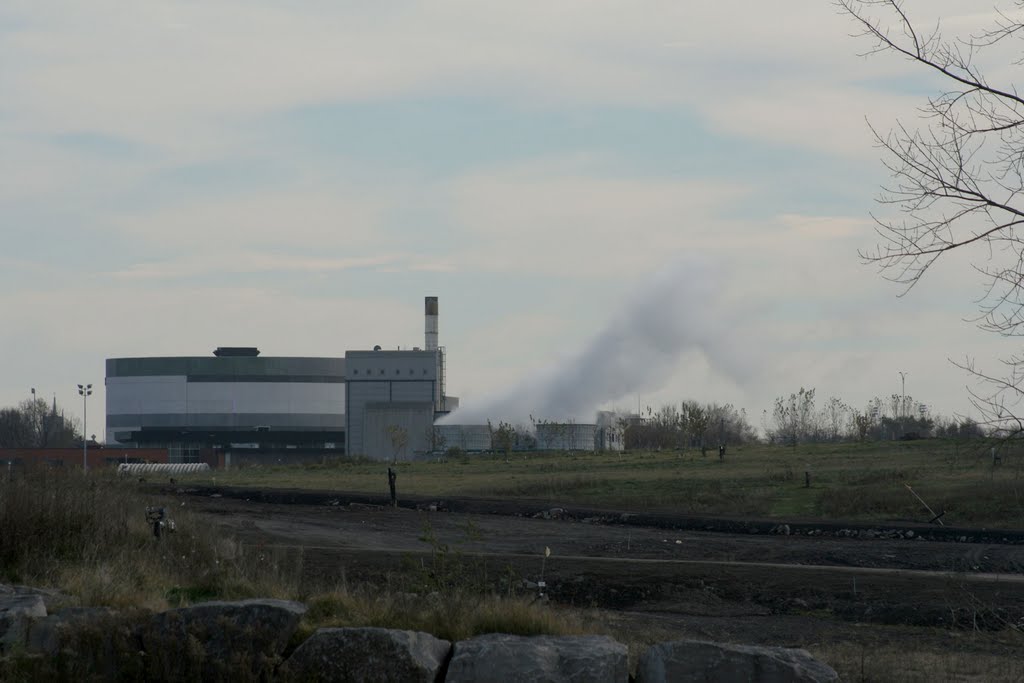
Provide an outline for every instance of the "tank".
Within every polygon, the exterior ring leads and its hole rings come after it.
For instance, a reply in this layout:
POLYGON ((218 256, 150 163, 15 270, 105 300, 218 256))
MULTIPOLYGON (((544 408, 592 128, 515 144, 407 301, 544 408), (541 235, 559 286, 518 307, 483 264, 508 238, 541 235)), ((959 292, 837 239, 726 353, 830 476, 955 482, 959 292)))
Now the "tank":
POLYGON ((594 451, 596 446, 596 433, 597 429, 595 424, 563 423, 544 422, 537 424, 537 450, 589 451, 594 451))
POLYGON ((491 432, 488 425, 454 425, 447 424, 434 426, 437 439, 435 450, 444 451, 454 447, 467 452, 479 452, 491 450, 491 432))

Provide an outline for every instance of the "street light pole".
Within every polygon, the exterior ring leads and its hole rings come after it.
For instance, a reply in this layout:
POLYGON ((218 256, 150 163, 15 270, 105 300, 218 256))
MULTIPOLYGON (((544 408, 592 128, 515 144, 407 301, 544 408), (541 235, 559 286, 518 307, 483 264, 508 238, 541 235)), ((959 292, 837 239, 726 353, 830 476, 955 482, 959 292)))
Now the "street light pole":
POLYGON ((88 466, 87 465, 87 400, 92 392, 92 384, 85 384, 87 385, 77 384, 78 392, 83 398, 83 473, 87 473, 88 466))
POLYGON ((905 427, 904 423, 906 402, 905 397, 905 377, 907 373, 901 371, 897 371, 901 378, 901 398, 900 411, 901 431, 905 433, 905 427))

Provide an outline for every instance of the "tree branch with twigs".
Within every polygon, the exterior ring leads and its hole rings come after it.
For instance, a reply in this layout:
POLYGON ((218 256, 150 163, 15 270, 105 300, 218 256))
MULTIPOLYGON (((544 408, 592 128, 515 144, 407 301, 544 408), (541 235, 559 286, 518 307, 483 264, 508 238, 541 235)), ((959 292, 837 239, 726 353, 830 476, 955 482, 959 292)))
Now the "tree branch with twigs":
MULTIPOLYGON (((902 294, 917 285, 937 262, 952 251, 967 251, 974 257, 973 267, 985 283, 974 322, 985 330, 1009 337, 1024 335, 1024 173, 1024 98, 1013 83, 990 78, 983 62, 996 49, 1020 49, 1007 43, 1024 39, 1024 0, 1016 1, 1012 12, 996 11, 994 23, 968 36, 944 36, 940 22, 926 32, 910 17, 902 0, 836 0, 836 6, 858 27, 855 36, 871 45, 864 55, 891 54, 907 60, 940 77, 945 88, 921 105, 916 126, 898 120, 887 134, 871 127, 892 182, 879 193, 879 205, 896 213, 895 217, 873 215, 879 240, 874 248, 859 254, 865 262, 879 266, 882 276, 904 286, 902 294)), ((957 364, 975 376, 988 392, 972 393, 972 399, 994 426, 1008 417, 1005 393, 1020 394, 1024 380, 1019 361, 1011 359, 1008 377, 998 378, 979 372, 972 363, 957 364)))

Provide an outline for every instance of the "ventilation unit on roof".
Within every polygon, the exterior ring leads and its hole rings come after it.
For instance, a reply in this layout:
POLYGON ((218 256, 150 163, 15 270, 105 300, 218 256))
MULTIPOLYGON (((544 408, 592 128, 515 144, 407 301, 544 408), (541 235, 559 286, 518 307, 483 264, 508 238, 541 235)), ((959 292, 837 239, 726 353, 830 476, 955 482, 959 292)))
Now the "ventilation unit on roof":
POLYGON ((260 353, 259 349, 255 347, 219 347, 212 353, 218 357, 257 357, 260 353))

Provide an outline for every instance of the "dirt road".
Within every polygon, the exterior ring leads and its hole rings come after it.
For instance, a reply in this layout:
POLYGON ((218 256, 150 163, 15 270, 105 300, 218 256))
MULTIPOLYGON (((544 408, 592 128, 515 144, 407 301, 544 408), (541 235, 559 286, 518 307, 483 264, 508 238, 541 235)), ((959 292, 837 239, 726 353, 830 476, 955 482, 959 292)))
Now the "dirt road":
POLYGON ((503 503, 498 515, 384 507, 339 493, 319 504, 257 502, 245 492, 213 493, 209 490, 180 491, 192 507, 211 516, 245 541, 302 550, 308 578, 329 582, 342 566, 347 577, 371 580, 401 567, 404 558, 428 556, 442 545, 499 576, 511 569, 517 577, 537 582, 545 546, 553 552, 543 567, 551 598, 571 605, 626 610, 640 609, 709 616, 825 613, 845 621, 997 629, 1009 624, 1024 624, 1024 545, 1013 543, 960 543, 922 539, 866 538, 677 530, 606 521, 623 519, 623 513, 608 513, 585 522, 557 508, 535 519, 536 505, 503 503), (434 546, 423 540, 429 530, 434 546))

